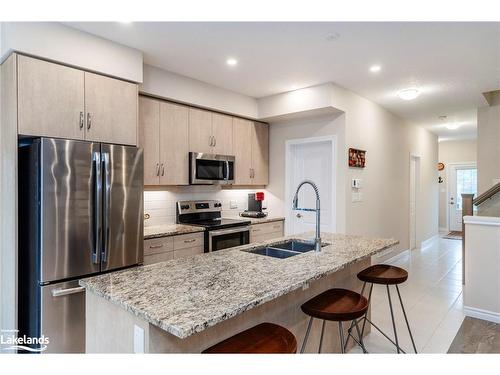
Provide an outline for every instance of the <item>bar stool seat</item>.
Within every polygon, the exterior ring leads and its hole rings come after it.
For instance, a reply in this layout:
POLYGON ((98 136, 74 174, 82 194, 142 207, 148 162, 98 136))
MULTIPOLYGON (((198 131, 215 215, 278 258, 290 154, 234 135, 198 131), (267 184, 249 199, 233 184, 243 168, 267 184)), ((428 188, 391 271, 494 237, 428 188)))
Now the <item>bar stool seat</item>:
POLYGON ((367 268, 358 273, 357 277, 362 281, 375 284, 390 285, 395 285, 400 284, 404 282, 408 279, 408 272, 401 268, 395 266, 384 264, 377 264, 379 265, 374 265, 367 268))
POLYGON ((234 354, 238 353, 243 354, 292 354, 297 352, 297 342, 295 336, 287 329, 278 325, 270 323, 262 323, 237 334, 203 351, 202 353, 213 354, 234 354))
POLYGON ((333 321, 350 321, 359 318, 365 314, 368 308, 368 302, 366 298, 358 293, 350 290, 334 288, 326 291, 314 297, 303 304, 301 308, 304 313, 312 317, 324 320, 333 321))
POLYGON ((367 353, 363 343, 362 335, 357 323, 358 318, 365 316, 369 305, 367 300, 363 295, 350 290, 334 288, 326 291, 316 296, 304 303, 301 307, 302 311, 310 317, 303 343, 301 349, 302 354, 305 350, 314 317, 323 320, 319 345, 318 353, 321 353, 326 321, 338 321, 341 353, 345 353, 347 342, 344 340, 343 321, 352 321, 357 330, 358 338, 355 338, 349 330, 348 337, 352 337, 363 350, 363 352, 367 353))

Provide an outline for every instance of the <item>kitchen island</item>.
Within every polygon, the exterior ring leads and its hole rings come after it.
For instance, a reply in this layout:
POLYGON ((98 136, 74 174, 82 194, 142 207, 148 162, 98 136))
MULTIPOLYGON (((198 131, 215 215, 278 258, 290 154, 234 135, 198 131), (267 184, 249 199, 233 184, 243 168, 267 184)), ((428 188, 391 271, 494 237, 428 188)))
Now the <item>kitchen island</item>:
MULTIPOLYGON (((393 239, 372 239, 357 236, 323 233, 322 238, 326 245, 319 254, 312 251, 284 259, 279 259, 247 252, 267 244, 282 242, 288 239, 311 239, 311 233, 302 236, 292 236, 191 257, 164 262, 80 280, 80 284, 86 288, 86 351, 91 353, 102 352, 146 352, 167 353, 172 352, 199 353, 204 349, 247 328, 262 322, 277 323, 289 329, 295 334, 300 346, 306 327, 308 318, 300 309, 300 305, 310 298, 332 287, 341 287, 359 290, 360 284, 355 274, 370 264, 372 256, 388 249, 399 242, 393 239)), ((327 324, 324 352, 338 352, 337 326, 327 324)), ((307 351, 316 351, 319 339, 320 321, 313 325, 307 351)))

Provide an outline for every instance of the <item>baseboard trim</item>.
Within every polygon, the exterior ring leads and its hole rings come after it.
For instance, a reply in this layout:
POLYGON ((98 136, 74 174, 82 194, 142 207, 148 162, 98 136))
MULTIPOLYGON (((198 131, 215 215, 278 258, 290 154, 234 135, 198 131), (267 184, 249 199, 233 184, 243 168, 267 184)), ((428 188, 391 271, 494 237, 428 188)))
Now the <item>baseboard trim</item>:
POLYGON ((467 316, 484 320, 500 324, 500 313, 490 311, 471 307, 465 306, 464 305, 463 310, 464 314, 467 316))
POLYGON ((427 247, 431 245, 436 241, 439 239, 439 234, 437 234, 421 242, 421 244, 420 248, 422 248, 427 247))

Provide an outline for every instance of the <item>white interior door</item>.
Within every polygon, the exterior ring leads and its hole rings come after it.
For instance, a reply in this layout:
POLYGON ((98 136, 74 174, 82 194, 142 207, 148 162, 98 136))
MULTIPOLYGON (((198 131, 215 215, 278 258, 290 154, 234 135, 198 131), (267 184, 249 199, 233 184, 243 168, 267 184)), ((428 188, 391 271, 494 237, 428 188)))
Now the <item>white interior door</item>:
POLYGON ((413 156, 413 154, 410 158, 410 200, 409 204, 410 222, 410 226, 409 230, 410 234, 410 251, 418 247, 417 242, 417 199, 419 180, 419 157, 413 156))
MULTIPOLYGON (((298 143, 290 145, 290 157, 287 162, 293 163, 288 167, 289 177, 286 182, 290 185, 287 187, 288 195, 286 204, 292 205, 293 197, 297 187, 303 180, 307 179, 313 181, 318 187, 321 200, 321 231, 334 232, 333 191, 334 161, 332 140, 319 140, 317 141, 306 141, 303 143, 298 143)), ((292 234, 297 234, 315 230, 316 226, 316 212, 296 211, 290 211, 290 224, 288 231, 292 234)), ((314 191, 311 186, 306 185, 301 188, 299 195, 299 207, 306 208, 316 208, 316 197, 314 191)))
POLYGON ((450 231, 462 231, 462 202, 461 193, 469 193, 477 195, 477 167, 473 164, 464 164, 462 165, 455 165, 451 166, 448 184, 449 227, 450 231))

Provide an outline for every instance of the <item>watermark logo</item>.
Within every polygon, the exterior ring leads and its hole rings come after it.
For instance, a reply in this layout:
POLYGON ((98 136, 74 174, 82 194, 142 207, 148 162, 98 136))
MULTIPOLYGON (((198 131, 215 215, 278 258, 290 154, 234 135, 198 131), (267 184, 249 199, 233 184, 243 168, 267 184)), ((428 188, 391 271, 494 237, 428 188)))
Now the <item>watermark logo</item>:
POLYGON ((0 351, 8 352, 15 351, 23 351, 37 353, 42 352, 46 350, 49 343, 49 338, 43 335, 43 334, 39 337, 31 337, 24 335, 18 337, 18 330, 12 330, 2 329, 0 332, 0 351))

